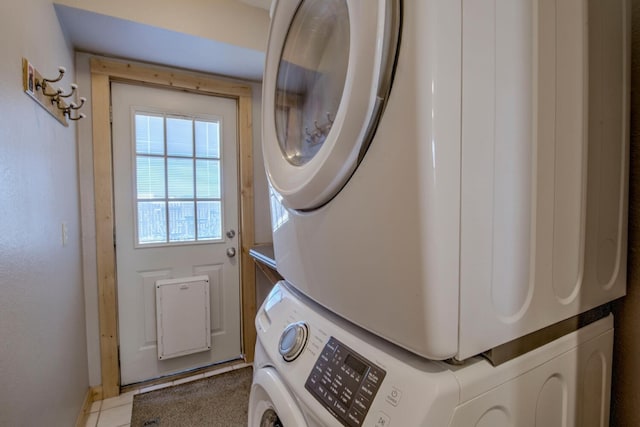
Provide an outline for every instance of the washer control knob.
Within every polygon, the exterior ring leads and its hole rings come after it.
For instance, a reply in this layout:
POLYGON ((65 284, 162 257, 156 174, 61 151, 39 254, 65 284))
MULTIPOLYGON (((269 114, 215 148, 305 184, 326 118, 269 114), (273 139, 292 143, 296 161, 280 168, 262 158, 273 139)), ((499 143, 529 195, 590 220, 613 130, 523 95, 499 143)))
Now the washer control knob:
POLYGON ((308 336, 308 328, 305 322, 297 322, 288 325, 283 332, 279 341, 279 351, 285 361, 290 362, 296 359, 301 354, 305 347, 308 336))

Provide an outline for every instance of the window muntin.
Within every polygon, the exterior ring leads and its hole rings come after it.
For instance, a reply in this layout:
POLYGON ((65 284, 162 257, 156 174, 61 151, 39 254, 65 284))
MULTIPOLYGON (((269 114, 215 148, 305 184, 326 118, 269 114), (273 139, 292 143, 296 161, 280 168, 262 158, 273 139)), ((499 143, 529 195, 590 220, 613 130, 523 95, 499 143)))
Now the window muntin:
POLYGON ((345 0, 304 0, 295 14, 285 40, 276 81, 275 112, 275 125, 279 144, 283 154, 290 164, 297 166, 304 165, 312 159, 323 145, 334 121, 340 104, 345 83, 349 56, 350 29, 347 5, 345 0))
POLYGON ((177 116, 136 110, 134 123, 135 129, 135 182, 136 194, 135 211, 136 219, 135 242, 137 247, 217 241, 222 240, 223 219, 221 145, 220 147, 221 123, 219 119, 177 116))

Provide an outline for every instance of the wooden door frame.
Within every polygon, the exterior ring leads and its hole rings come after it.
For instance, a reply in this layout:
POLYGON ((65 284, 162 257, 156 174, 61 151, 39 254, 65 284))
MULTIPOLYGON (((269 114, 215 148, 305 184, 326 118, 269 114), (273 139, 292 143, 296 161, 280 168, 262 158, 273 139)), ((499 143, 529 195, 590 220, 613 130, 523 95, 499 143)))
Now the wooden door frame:
POLYGON ((252 106, 251 89, 249 85, 213 78, 208 76, 125 62, 92 58, 90 62, 92 102, 92 129, 95 205, 96 249, 101 366, 102 398, 117 396, 120 392, 120 372, 118 356, 117 298, 116 283, 116 263, 114 241, 114 216, 111 119, 110 108, 110 82, 116 81, 170 88, 201 94, 230 98, 237 100, 238 118, 239 216, 240 225, 239 240, 241 251, 240 268, 242 351, 246 362, 253 362, 256 334, 253 321, 256 313, 255 292, 255 269, 248 251, 254 244, 253 144, 252 139, 252 106))

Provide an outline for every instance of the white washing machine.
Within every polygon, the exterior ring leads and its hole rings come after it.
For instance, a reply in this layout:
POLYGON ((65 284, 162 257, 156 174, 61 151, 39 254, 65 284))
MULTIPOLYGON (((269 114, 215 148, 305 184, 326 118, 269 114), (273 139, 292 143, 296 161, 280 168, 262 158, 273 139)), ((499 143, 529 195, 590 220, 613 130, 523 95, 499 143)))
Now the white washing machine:
POLYGON ((428 361, 389 343, 339 318, 281 282, 272 291, 255 318, 258 335, 254 365, 254 376, 249 405, 249 427, 361 426, 376 427, 466 427, 470 426, 491 427, 607 426, 609 418, 609 393, 613 339, 613 317, 609 316, 497 367, 480 358, 471 358, 459 367, 444 362, 428 361))
POLYGON ((629 0, 276 0, 273 5, 263 87, 263 153, 273 196, 274 249, 278 269, 285 279, 310 298, 358 325, 424 358, 463 360, 606 303, 625 294, 626 264, 629 52, 630 4, 629 0))

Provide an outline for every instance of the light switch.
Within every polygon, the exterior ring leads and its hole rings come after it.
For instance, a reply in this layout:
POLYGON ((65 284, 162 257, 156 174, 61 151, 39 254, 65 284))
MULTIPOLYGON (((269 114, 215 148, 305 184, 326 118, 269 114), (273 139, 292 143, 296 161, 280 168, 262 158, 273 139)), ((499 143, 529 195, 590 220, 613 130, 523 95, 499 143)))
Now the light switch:
POLYGON ((61 240, 63 248, 65 246, 66 246, 68 239, 68 229, 67 224, 66 222, 62 222, 61 225, 61 240))

